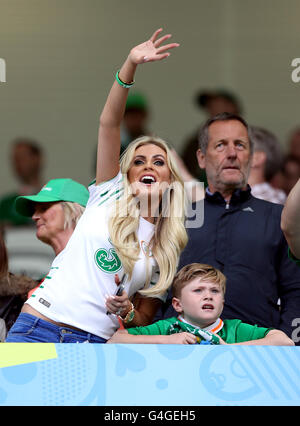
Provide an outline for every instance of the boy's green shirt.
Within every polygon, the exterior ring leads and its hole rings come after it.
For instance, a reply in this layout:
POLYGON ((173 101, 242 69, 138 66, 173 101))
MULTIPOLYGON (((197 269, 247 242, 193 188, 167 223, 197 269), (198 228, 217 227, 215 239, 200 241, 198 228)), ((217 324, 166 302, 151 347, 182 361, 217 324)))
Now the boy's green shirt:
MULTIPOLYGON (((256 325, 252 325, 244 323, 240 320, 233 319, 231 320, 223 320, 223 327, 217 335, 222 338, 225 342, 229 344, 238 343, 260 339, 266 336, 272 328, 259 327, 256 325)), ((175 317, 174 317, 163 320, 161 320, 155 323, 148 326, 129 328, 127 330, 129 334, 136 335, 169 335, 171 326, 179 320, 175 317)))

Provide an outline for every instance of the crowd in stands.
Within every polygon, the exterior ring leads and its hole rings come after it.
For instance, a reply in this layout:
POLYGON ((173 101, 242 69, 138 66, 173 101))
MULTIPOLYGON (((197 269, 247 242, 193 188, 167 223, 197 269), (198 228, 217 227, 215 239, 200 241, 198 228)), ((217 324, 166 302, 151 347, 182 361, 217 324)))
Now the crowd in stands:
POLYGON ((249 344, 264 345, 298 345, 300 340, 293 332, 294 320, 300 317, 300 128, 292 129, 288 141, 280 141, 273 131, 246 121, 244 107, 236 96, 224 89, 202 90, 196 95, 196 103, 207 115, 206 119, 182 142, 182 150, 176 151, 161 139, 153 135, 149 128, 150 107, 144 94, 133 90, 136 69, 142 64, 165 60, 179 45, 170 41, 171 35, 161 35, 160 28, 145 42, 133 48, 117 74, 101 115, 97 153, 96 180, 87 188, 68 177, 55 177, 46 183, 43 177, 44 155, 39 143, 24 137, 12 141, 11 164, 19 185, 15 192, 3 195, 0 201, 0 342, 107 343, 249 344), (47 270, 37 280, 26 268, 26 254, 20 271, 10 270, 10 252, 7 243, 10 230, 20 230, 29 229, 38 243, 50 247, 53 257, 47 270), (186 200, 185 185, 204 181, 205 193, 200 197, 186 200), (205 216, 199 226, 187 226, 186 202, 190 203, 191 211, 205 216))

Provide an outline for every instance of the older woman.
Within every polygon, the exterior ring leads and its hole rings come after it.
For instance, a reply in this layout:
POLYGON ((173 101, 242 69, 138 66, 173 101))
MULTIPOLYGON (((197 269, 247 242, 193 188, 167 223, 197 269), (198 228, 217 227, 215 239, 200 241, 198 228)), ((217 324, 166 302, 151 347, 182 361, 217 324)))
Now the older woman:
POLYGON ((90 197, 85 211, 66 247, 54 260, 47 280, 25 304, 19 319, 9 333, 7 342, 84 342, 103 343, 110 338, 119 326, 118 314, 126 326, 146 325, 151 322, 157 309, 165 298, 167 290, 171 284, 176 271, 179 256, 187 241, 187 235, 184 226, 184 202, 183 183, 167 144, 159 138, 143 137, 130 144, 119 163, 121 122, 124 114, 128 90, 132 86, 136 69, 139 64, 160 60, 169 56, 169 50, 178 46, 178 43, 162 44, 172 36, 168 35, 158 38, 162 30, 158 29, 149 40, 132 49, 116 77, 100 118, 97 171, 95 183, 90 186, 90 197), (121 295, 115 295, 119 278, 123 281, 125 288, 121 295))
MULTIPOLYGON (((29 196, 20 196, 16 199, 15 206, 16 210, 20 215, 32 217, 36 224, 36 235, 39 240, 51 246, 56 256, 63 251, 72 235, 77 223, 84 211, 89 195, 88 190, 81 184, 71 179, 52 179, 41 190, 38 194, 29 196)), ((29 298, 44 280, 39 285, 29 291, 28 296, 29 298)))
POLYGON ((52 179, 41 190, 38 194, 29 196, 19 196, 16 200, 15 206, 18 213, 24 216, 32 217, 36 224, 36 234, 37 238, 52 247, 56 256, 63 250, 71 237, 79 219, 83 213, 89 197, 88 190, 81 184, 71 179, 52 179))

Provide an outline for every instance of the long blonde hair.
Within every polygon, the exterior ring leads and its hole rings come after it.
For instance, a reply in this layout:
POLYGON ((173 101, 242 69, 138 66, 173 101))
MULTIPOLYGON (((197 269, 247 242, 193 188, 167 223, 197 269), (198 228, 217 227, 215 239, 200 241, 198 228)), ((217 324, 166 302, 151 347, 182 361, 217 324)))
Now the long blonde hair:
POLYGON ((171 285, 176 272, 180 253, 187 243, 188 238, 184 224, 185 204, 185 199, 183 182, 172 154, 166 142, 157 137, 148 136, 144 136, 137 139, 130 144, 124 153, 121 160, 120 165, 124 180, 124 194, 117 202, 115 209, 115 213, 110 217, 108 225, 111 240, 116 249, 125 270, 127 274, 131 277, 135 263, 139 259, 140 248, 137 236, 137 232, 139 224, 140 208, 136 198, 133 194, 127 176, 128 171, 132 165, 132 161, 137 148, 143 145, 152 144, 156 145, 165 151, 167 155, 167 163, 171 173, 171 184, 167 194, 162 197, 169 196, 170 202, 167 202, 167 207, 163 212, 161 208, 155 224, 155 230, 152 239, 152 253, 158 264, 160 272, 159 280, 154 287, 148 288, 150 280, 149 274, 144 289, 139 292, 149 297, 158 295, 164 293, 171 285))

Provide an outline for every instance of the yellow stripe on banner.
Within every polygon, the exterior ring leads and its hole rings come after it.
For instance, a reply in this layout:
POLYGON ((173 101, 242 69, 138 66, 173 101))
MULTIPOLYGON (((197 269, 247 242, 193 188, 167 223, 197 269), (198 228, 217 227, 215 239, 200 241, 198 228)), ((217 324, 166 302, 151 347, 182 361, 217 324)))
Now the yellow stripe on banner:
POLYGON ((51 343, 0 343, 0 368, 35 362, 58 358, 57 357, 55 344, 51 343))

